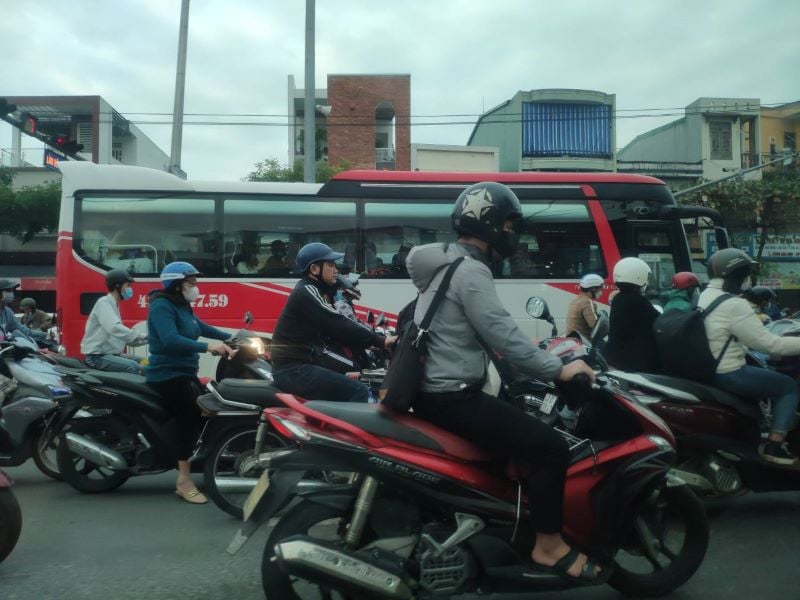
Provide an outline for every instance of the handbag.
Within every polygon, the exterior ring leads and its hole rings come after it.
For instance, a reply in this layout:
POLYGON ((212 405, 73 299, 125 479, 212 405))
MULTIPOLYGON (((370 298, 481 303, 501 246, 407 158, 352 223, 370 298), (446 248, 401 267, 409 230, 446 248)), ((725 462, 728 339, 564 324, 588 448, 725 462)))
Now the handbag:
POLYGON ((401 311, 398 321, 399 338, 383 383, 383 392, 381 396, 381 404, 392 412, 405 413, 411 408, 418 396, 421 382, 424 376, 424 363, 427 352, 427 340, 430 324, 444 297, 456 268, 467 257, 460 257, 450 264, 430 305, 418 327, 414 321, 413 316, 419 295, 401 311))

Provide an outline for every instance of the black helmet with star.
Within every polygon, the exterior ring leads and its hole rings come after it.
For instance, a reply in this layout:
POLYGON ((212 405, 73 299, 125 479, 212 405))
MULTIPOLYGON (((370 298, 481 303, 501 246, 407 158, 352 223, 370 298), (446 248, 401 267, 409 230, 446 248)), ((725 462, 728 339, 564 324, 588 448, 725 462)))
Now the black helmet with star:
POLYGON ((484 182, 470 185, 459 196, 454 205, 451 217, 454 230, 459 234, 471 236, 487 242, 491 248, 503 256, 510 256, 516 249, 517 239, 516 235, 507 235, 512 232, 504 232, 504 223, 509 220, 519 220, 522 216, 522 210, 519 200, 512 190, 502 184, 494 182, 484 182))

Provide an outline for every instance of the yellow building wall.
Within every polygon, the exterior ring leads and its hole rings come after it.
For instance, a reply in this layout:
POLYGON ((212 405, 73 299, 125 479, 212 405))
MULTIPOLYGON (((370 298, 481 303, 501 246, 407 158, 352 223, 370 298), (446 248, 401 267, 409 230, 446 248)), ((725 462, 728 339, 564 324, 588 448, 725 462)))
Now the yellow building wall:
POLYGON ((780 152, 784 146, 784 132, 793 132, 797 141, 800 136, 800 103, 793 103, 793 107, 779 108, 762 108, 760 122, 762 152, 766 153, 770 152, 770 137, 774 138, 774 142, 776 151, 780 152))

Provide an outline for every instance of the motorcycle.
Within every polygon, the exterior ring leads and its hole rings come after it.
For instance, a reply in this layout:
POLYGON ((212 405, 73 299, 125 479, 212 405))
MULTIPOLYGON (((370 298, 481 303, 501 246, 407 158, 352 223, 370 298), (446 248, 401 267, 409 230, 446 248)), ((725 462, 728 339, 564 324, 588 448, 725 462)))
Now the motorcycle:
MULTIPOLYGON (((757 451, 765 428, 770 419, 769 402, 757 403, 698 382, 660 374, 625 372, 611 369, 608 376, 667 423, 676 436, 678 455, 672 473, 687 483, 699 496, 709 498, 739 495, 749 490, 759 492, 800 490, 800 470, 790 465, 780 465, 763 460, 757 451)), ((762 363, 757 355, 748 352, 747 361, 755 366, 770 367, 798 379, 800 375, 800 360, 796 357, 771 357, 768 364, 762 363)), ((564 359, 571 353, 580 354, 593 344, 575 340, 569 340, 550 339, 545 345, 550 351, 564 359)), ((800 335, 800 324, 787 320, 780 320, 767 325, 775 335, 800 335)), ((794 430, 785 439, 794 453, 800 453, 800 432, 794 430)), ((575 414, 566 409, 558 418, 569 430, 575 414)), ((589 350, 598 362, 603 360, 600 352, 589 350)))
POLYGON ((5 338, 0 344, 0 466, 18 466, 31 457, 41 472, 54 479, 61 479, 58 470, 49 441, 51 426, 62 404, 71 398, 70 388, 65 385, 61 375, 48 363, 40 359, 36 343, 19 332, 5 338))
MULTIPOLYGON (((262 563, 262 582, 266 598, 292 599, 301 597, 294 585, 300 579, 317 587, 324 598, 334 591, 357 596, 428 599, 474 593, 490 598, 513 592, 521 593, 575 586, 574 582, 534 566, 528 557, 534 538, 527 525, 522 479, 523 464, 505 474, 481 449, 412 415, 388 415, 380 405, 357 405, 319 401, 301 402, 289 395, 278 394, 285 407, 264 410, 272 427, 293 446, 260 454, 255 460, 268 469, 244 505, 245 523, 228 548, 235 553, 249 536, 293 497, 298 501, 281 516, 267 540, 262 563), (313 468, 356 473, 349 483, 301 492, 296 486, 313 468)), ((674 458, 674 438, 664 422, 601 373, 594 388, 583 382, 559 385, 559 398, 580 408, 578 435, 562 431, 572 453, 565 491, 566 532, 572 543, 607 561, 605 580, 625 594, 641 596, 664 595, 685 583, 701 565, 708 544, 708 525, 703 506, 681 480, 668 474, 674 458), (670 525, 678 525, 679 535, 673 540, 670 525)))
MULTIPOLYGON (((123 484, 132 476, 158 473, 175 468, 174 445, 176 423, 162 406, 160 397, 147 383, 144 377, 132 374, 85 369, 62 369, 76 397, 66 403, 51 431, 58 440, 57 461, 64 480, 76 490, 87 493, 100 493, 112 491, 123 484), (73 418, 82 410, 83 418, 73 418)), ((236 395, 228 390, 248 387, 250 391, 246 396, 247 405, 220 407, 200 401, 205 395, 198 398, 198 404, 206 418, 191 458, 193 468, 215 473, 222 457, 228 456, 232 444, 238 447, 244 439, 254 440, 260 411, 275 396, 271 384, 271 367, 263 358, 263 341, 245 330, 241 330, 226 343, 237 352, 229 359, 221 360, 217 370, 225 378, 220 385, 227 395, 236 395), (232 373, 247 379, 232 379, 232 373), (254 398, 251 391, 260 388, 254 398)), ((214 486, 213 497, 223 497, 222 486, 214 486)))
POLYGON ((9 477, 0 469, 0 563, 11 553, 20 536, 22 525, 22 518, 20 506, 11 488, 13 483, 9 477))

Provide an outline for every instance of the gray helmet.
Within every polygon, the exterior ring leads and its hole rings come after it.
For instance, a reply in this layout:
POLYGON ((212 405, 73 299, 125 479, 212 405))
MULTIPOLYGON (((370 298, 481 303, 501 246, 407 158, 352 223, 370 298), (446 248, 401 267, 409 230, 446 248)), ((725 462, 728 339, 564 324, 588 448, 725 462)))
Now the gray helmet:
POLYGON ((709 277, 714 278, 726 278, 730 277, 735 273, 749 273, 752 266, 758 263, 754 260, 742 250, 735 248, 726 248, 716 252, 708 259, 707 268, 709 277))
POLYGON ((34 299, 29 297, 26 297, 21 300, 19 304, 20 308, 29 308, 34 311, 38 308, 34 299))
POLYGON ((4 278, 0 278, 0 290, 13 290, 19 288, 20 284, 11 280, 4 278))
POLYGON ((113 291, 126 282, 134 283, 134 278, 127 271, 120 269, 113 269, 106 274, 105 280, 108 291, 113 291))

